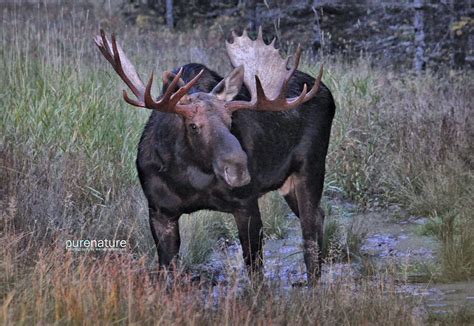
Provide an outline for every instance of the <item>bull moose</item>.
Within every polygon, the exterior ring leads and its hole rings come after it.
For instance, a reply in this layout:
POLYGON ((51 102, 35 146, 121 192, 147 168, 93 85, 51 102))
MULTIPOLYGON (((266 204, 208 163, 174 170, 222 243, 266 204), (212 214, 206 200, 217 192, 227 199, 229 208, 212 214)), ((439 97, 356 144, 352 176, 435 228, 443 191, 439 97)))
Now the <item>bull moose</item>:
POLYGON ((273 44, 265 44, 260 28, 257 38, 253 41, 245 31, 239 36, 232 32, 233 40, 225 44, 233 69, 225 78, 201 64, 190 63, 172 71, 164 71, 162 94, 158 99, 151 95, 153 73, 145 86, 135 69, 113 36, 109 40, 102 29, 94 39, 99 49, 136 98, 131 98, 123 91, 124 100, 131 105, 152 110, 139 143, 136 164, 141 185, 148 202, 150 227, 158 251, 160 267, 171 267, 180 248, 179 216, 204 209, 232 213, 236 222, 244 260, 250 273, 261 271, 263 262, 262 245, 262 223, 257 198, 268 192, 278 189, 301 223, 304 257, 309 280, 317 280, 321 272, 321 253, 323 234, 324 213, 320 206, 325 174, 325 163, 335 106, 331 91, 321 82, 322 66, 316 80, 307 74, 297 70, 301 54, 300 46, 296 52, 293 68, 288 68, 290 57, 283 59, 273 44))

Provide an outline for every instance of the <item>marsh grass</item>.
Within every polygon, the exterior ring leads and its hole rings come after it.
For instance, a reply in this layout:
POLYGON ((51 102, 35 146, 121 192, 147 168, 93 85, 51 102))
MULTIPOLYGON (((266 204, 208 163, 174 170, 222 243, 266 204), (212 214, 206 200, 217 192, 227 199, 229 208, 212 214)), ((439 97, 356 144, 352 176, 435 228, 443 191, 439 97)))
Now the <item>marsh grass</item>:
MULTIPOLYGON (((177 35, 167 31, 144 32, 123 24, 115 17, 103 17, 80 6, 38 5, 25 10, 19 4, 2 10, 0 62, 0 172, 1 242, 0 279, 1 319, 6 322, 35 323, 85 322, 89 317, 98 322, 141 321, 147 323, 178 321, 191 323, 231 321, 256 323, 270 321, 302 324, 320 319, 322 323, 376 322, 411 323, 412 308, 382 283, 372 286, 342 282, 334 287, 315 289, 323 295, 297 292, 283 298, 264 291, 254 297, 220 296, 218 306, 202 302, 202 292, 191 285, 178 287, 169 295, 159 283, 153 283, 144 271, 152 265, 155 252, 148 226, 146 203, 139 187, 134 166, 138 139, 149 112, 127 107, 120 97, 123 86, 100 56, 92 41, 100 22, 116 32, 123 47, 141 72, 149 72, 154 65, 163 70, 193 61, 205 63, 222 74, 230 70, 222 46, 209 46, 200 29, 177 35), (65 240, 88 238, 127 239, 129 246, 127 253, 86 255, 63 252, 65 240)), ((445 243, 440 252, 445 279, 464 279, 474 276, 472 225, 472 152, 472 110, 474 82, 468 72, 427 72, 417 77, 374 68, 366 58, 350 64, 326 57, 324 81, 334 94, 337 106, 327 164, 326 193, 331 196, 344 196, 369 207, 375 198, 383 202, 397 201, 414 213, 427 215, 440 222, 436 234, 445 243)), ((183 242, 182 256, 186 264, 204 261, 218 237, 236 238, 236 230, 231 218, 200 212, 182 220, 183 242)), ((261 200, 266 236, 278 238, 285 235, 287 207, 275 193, 261 200)), ((327 242, 338 246, 339 228, 328 221, 327 242)), ((314 75, 319 66, 308 62, 301 68, 314 75)), ((360 243, 356 236, 351 242, 356 248, 360 243)))
MULTIPOLYGON (((16 271, 1 275, 2 284, 7 284, 2 299, 0 318, 4 324, 50 324, 54 323, 81 324, 125 323, 156 324, 221 324, 270 323, 285 324, 289 322, 300 325, 315 321, 323 325, 355 323, 372 323, 382 320, 388 323, 414 324, 420 317, 416 315, 416 302, 397 292, 395 284, 385 277, 375 281, 355 282, 349 279, 335 281, 330 284, 322 284, 310 290, 298 289, 278 291, 264 284, 246 290, 235 284, 211 288, 204 283, 194 284, 182 274, 174 277, 172 283, 159 282, 146 265, 147 257, 134 257, 132 252, 109 252, 99 255, 88 255, 64 250, 57 246, 37 251, 31 258, 29 267, 23 266, 20 273, 16 271)), ((13 258, 25 251, 22 241, 13 241, 12 234, 2 234, 2 245, 8 244, 9 253, 13 258)), ((14 268, 19 264, 4 261, 3 267, 14 268)))
POLYGON ((200 211, 189 215, 185 215, 180 218, 180 232, 182 235, 182 241, 180 249, 180 257, 184 268, 189 268, 197 264, 201 264, 206 262, 215 247, 219 239, 234 239, 233 225, 231 225, 232 216, 224 213, 204 211, 200 211))
POLYGON ((324 235, 322 253, 323 258, 326 263, 330 263, 360 261, 362 258, 361 248, 367 236, 367 231, 364 222, 359 218, 351 218, 350 223, 344 223, 344 218, 341 214, 341 212, 329 210, 330 214, 326 214, 324 229, 324 235))
POLYGON ((437 325, 471 325, 474 320, 474 315, 472 311, 469 307, 464 306, 450 309, 447 312, 443 313, 430 312, 426 320, 428 324, 437 325))
POLYGON ((278 192, 274 191, 267 194, 260 198, 259 202, 259 206, 262 217, 264 235, 268 238, 281 239, 285 237, 289 223, 288 214, 290 214, 290 210, 283 198, 278 192))

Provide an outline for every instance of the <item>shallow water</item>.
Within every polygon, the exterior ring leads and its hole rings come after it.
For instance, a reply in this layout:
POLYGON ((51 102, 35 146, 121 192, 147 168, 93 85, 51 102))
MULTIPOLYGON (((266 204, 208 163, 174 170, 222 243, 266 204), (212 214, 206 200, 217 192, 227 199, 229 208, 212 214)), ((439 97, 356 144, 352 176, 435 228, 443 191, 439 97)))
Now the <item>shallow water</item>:
POLYGON ((407 284, 401 287, 403 291, 410 293, 416 297, 422 298, 425 306, 431 313, 440 314, 444 314, 461 309, 465 309, 472 313, 474 312, 474 282, 456 282, 458 283, 436 284, 407 284))
MULTIPOLYGON (((373 264, 381 272, 397 265, 397 270, 405 270, 400 277, 399 291, 420 298, 428 312, 443 314, 463 308, 474 313, 474 282, 468 282, 441 284, 426 283, 427 275, 420 274, 413 266, 436 263, 436 254, 439 244, 437 240, 431 237, 420 235, 419 226, 429 221, 424 217, 403 216, 403 212, 396 208, 358 213, 353 205, 339 202, 334 202, 335 211, 344 211, 344 214, 337 214, 341 224, 348 225, 356 220, 361 223, 363 231, 366 235, 361 248, 361 254, 373 264)), ((272 281, 278 282, 285 288, 305 284, 306 280, 305 269, 303 259, 301 233, 299 220, 293 215, 289 215, 290 222, 287 236, 283 239, 266 239, 264 247, 264 273, 266 278, 272 281)), ((221 250, 216 250, 204 268, 213 275, 215 281, 222 282, 232 273, 239 275, 245 280, 246 276, 240 245, 235 242, 221 250)), ((324 264, 320 284, 327 284, 344 277, 358 278, 363 276, 360 266, 361 261, 353 261, 349 263, 324 264)))

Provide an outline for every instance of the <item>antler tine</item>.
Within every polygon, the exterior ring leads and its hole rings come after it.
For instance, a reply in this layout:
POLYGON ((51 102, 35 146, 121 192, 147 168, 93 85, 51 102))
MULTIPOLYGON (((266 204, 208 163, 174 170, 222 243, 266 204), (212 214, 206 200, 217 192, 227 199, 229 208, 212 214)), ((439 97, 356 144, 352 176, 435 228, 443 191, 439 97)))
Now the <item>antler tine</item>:
POLYGON ((138 100, 134 100, 130 99, 125 91, 122 93, 126 102, 132 105, 140 107, 144 107, 143 94, 144 86, 135 69, 129 61, 116 41, 115 37, 112 33, 111 42, 107 39, 104 30, 100 29, 100 36, 95 37, 95 42, 104 57, 109 61, 113 68, 134 94, 138 100))
POLYGON ((285 107, 289 109, 294 108, 300 105, 306 101, 307 89, 307 84, 303 84, 303 89, 300 95, 297 97, 289 99, 286 100, 285 107))
POLYGON ((124 75, 125 77, 123 70, 122 65, 118 51, 117 45, 114 32, 113 34, 112 32, 111 37, 113 53, 114 66, 116 70, 120 75, 124 75))
MULTIPOLYGON (((179 89, 176 93, 174 93, 172 97, 172 101, 177 103, 197 82, 200 78, 204 72, 204 69, 202 69, 194 78, 185 85, 179 89)), ((181 67, 181 69, 180 72, 182 69, 181 67)))
POLYGON ((173 91, 181 78, 183 72, 183 68, 180 69, 171 82, 161 99, 158 101, 153 100, 153 98, 151 94, 151 90, 153 81, 153 72, 147 84, 145 92, 145 103, 146 107, 165 112, 178 113, 185 115, 191 113, 189 106, 187 105, 178 104, 179 100, 193 87, 200 78, 204 72, 204 68, 190 81, 185 85, 180 88, 177 92, 173 93, 173 91))
MULTIPOLYGON (((308 101, 312 98, 318 93, 323 73, 323 66, 321 65, 319 73, 317 78, 316 78, 312 88, 311 88, 309 92, 307 92, 307 84, 305 83, 303 87, 303 89, 299 96, 289 99, 284 99, 285 103, 282 103, 284 108, 289 109, 294 108, 308 101)), ((299 59, 297 56, 296 60, 299 61, 299 59)))
POLYGON ((251 109, 256 109, 260 111, 281 111, 284 109, 289 109, 294 108, 300 105, 305 102, 305 98, 307 94, 307 86, 308 85, 304 84, 303 89, 299 96, 289 99, 286 98, 286 92, 279 95, 276 99, 272 100, 268 99, 265 93, 262 85, 260 80, 256 75, 256 84, 257 98, 256 103, 252 105, 251 109))
MULTIPOLYGON (((153 83, 154 71, 152 71, 152 72, 146 86, 144 99, 145 105, 147 108, 151 108, 155 109, 156 104, 159 103, 154 101, 151 94, 151 88, 153 83)), ((167 92, 166 92, 163 97, 165 97, 167 92)))
POLYGON ((269 100, 266 95, 263 88, 260 78, 256 75, 255 74, 256 92, 256 99, 254 105, 255 106, 251 109, 257 108, 257 104, 261 106, 269 102, 269 100))
POLYGON ((258 35, 255 40, 250 39, 245 30, 239 38, 233 33, 233 43, 226 42, 227 52, 233 66, 236 67, 243 64, 245 67, 244 84, 249 89, 251 96, 251 101, 235 101, 227 103, 226 107, 233 111, 241 109, 249 109, 263 111, 285 111, 296 107, 308 101, 318 93, 320 86, 322 74, 322 70, 311 89, 308 92, 308 85, 303 85, 301 93, 297 96, 292 98, 287 98, 288 94, 289 84, 299 66, 302 52, 300 45, 298 45, 294 57, 294 63, 289 70, 288 66, 291 56, 283 59, 274 45, 274 40, 267 46, 263 40, 262 29, 259 28, 258 35))
POLYGON ((162 111, 171 112, 174 110, 174 106, 169 104, 174 90, 182 74, 182 67, 174 78, 159 101, 154 100, 151 94, 151 90, 153 82, 154 72, 152 72, 147 84, 145 91, 145 96, 144 98, 146 107, 152 109, 162 111))
POLYGON ((287 77, 288 81, 297 69, 299 65, 301 55, 302 51, 300 45, 298 45, 295 56, 295 62, 292 69, 291 68, 288 74, 287 77))
POLYGON ((95 42, 101 52, 106 59, 112 64, 114 63, 113 60, 110 49, 108 46, 108 42, 105 35, 105 33, 101 28, 100 33, 100 39, 98 36, 95 38, 95 42))
POLYGON ((115 38, 115 34, 111 34, 113 53, 113 57, 115 65, 115 69, 119 75, 127 85, 135 96, 137 97, 138 101, 131 100, 125 90, 123 92, 125 101, 130 104, 137 106, 142 107, 144 106, 143 97, 143 92, 138 90, 137 86, 134 84, 123 70, 122 61, 120 57, 118 46, 115 38))
POLYGON ((188 83, 179 88, 177 92, 173 93, 181 79, 183 72, 183 68, 180 69, 159 101, 155 101, 151 94, 151 90, 153 82, 154 73, 152 73, 145 87, 135 68, 128 59, 118 43, 116 42, 115 35, 111 35, 111 43, 107 38, 105 33, 101 28, 100 35, 95 37, 95 42, 101 52, 117 73, 137 98, 132 100, 124 89, 123 93, 123 97, 126 102, 134 106, 143 107, 164 112, 176 113, 186 115, 190 113, 190 109, 189 105, 184 105, 178 104, 179 100, 192 88, 203 74, 204 69, 188 83))
MULTIPOLYGON (((301 50, 300 45, 298 45, 295 56, 295 62, 292 68, 288 71, 287 75, 284 80, 280 89, 279 95, 278 95, 277 99, 282 99, 286 98, 288 87, 289 82, 294 73, 297 69, 299 65, 301 54, 301 50)), ((289 60, 290 56, 287 58, 287 62, 289 60)))
POLYGON ((124 100, 129 104, 133 106, 140 107, 145 107, 145 105, 143 101, 139 100, 134 100, 129 97, 125 89, 124 91, 123 89, 122 93, 124 100))
POLYGON ((163 94, 162 100, 170 101, 168 100, 171 99, 174 90, 178 84, 180 79, 183 73, 183 68, 181 67, 178 72, 173 79, 171 83, 167 88, 164 95, 163 94))
POLYGON ((306 97, 311 98, 315 96, 318 92, 320 88, 322 76, 323 74, 323 65, 321 65, 319 73, 317 78, 314 83, 312 88, 311 89, 306 95, 306 97))

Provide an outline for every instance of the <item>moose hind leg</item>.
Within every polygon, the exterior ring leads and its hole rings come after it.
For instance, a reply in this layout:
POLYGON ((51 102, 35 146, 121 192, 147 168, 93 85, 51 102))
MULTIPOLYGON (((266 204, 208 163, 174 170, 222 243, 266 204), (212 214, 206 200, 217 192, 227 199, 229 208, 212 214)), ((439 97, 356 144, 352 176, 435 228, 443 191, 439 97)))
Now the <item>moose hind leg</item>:
POLYGON ((324 228, 324 211, 319 207, 322 191, 322 183, 311 183, 306 180, 302 180, 295 184, 295 188, 296 198, 301 226, 303 239, 303 244, 304 258, 308 276, 308 280, 311 284, 316 281, 321 276, 323 236, 324 228))
POLYGON ((150 208, 150 216, 149 220, 152 233, 158 252, 160 267, 166 268, 170 268, 174 259, 178 256, 180 245, 179 223, 177 218, 170 218, 161 214, 155 210, 150 208))
POLYGON ((261 273, 263 262, 263 254, 262 250, 263 244, 263 226, 257 200, 253 200, 246 208, 236 210, 233 214, 238 228, 239 237, 243 252, 243 257, 247 267, 250 276, 261 273))

